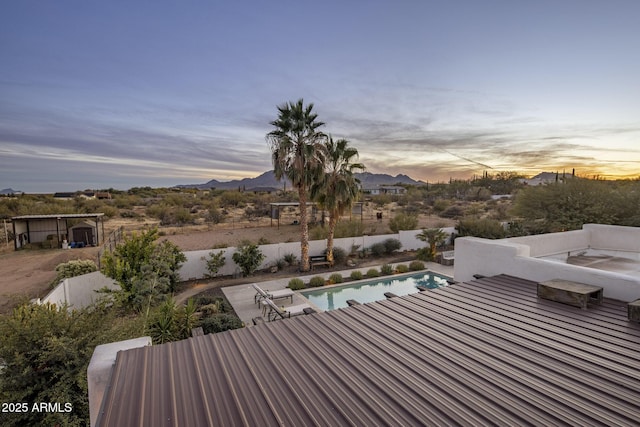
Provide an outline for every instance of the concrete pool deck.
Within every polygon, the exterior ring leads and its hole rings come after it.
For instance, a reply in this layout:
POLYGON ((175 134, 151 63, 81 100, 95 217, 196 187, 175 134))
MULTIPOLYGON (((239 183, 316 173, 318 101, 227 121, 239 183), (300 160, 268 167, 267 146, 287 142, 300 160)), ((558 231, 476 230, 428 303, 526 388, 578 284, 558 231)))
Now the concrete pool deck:
MULTIPOLYGON (((252 319, 258 317, 262 317, 262 311, 260 305, 254 303, 254 297, 256 292, 250 284, 244 284, 240 285, 223 287, 222 291, 238 316, 243 321, 246 326, 253 326, 252 319)), ((368 269, 373 268, 380 270, 380 266, 372 266, 364 268, 356 268, 337 271, 332 271, 324 273, 317 271, 312 274, 297 276, 305 282, 315 276, 320 276, 326 279, 332 274, 339 273, 344 277, 348 277, 352 271, 360 271, 364 274, 368 269)), ((272 291, 285 289, 292 277, 288 277, 270 281, 264 281, 259 283, 260 289, 272 291)), ((426 271, 427 270, 453 278, 454 273, 453 266, 445 266, 431 262, 424 262, 426 271)), ((297 291, 293 298, 293 302, 286 300, 285 308, 292 305, 303 304, 309 302, 297 291)), ((394 263, 393 266, 400 264, 408 265, 408 261, 404 263, 394 263)), ((278 305, 282 305, 282 301, 278 301, 278 305)), ((381 276, 382 278, 391 276, 381 276)))

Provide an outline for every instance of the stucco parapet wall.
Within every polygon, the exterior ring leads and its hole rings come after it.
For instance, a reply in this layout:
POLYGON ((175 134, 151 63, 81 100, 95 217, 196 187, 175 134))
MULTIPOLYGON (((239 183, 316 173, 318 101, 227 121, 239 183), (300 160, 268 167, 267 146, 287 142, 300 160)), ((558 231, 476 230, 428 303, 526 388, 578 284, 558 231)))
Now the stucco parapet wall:
POLYGON ((90 425, 94 426, 96 423, 106 388, 110 382, 112 370, 116 360, 117 354, 120 351, 152 345, 151 337, 146 336, 138 338, 96 346, 87 370, 89 402, 90 408, 90 425))
POLYGON ((635 227, 595 224, 585 224, 582 228, 590 233, 591 248, 620 251, 640 252, 640 227, 635 227))

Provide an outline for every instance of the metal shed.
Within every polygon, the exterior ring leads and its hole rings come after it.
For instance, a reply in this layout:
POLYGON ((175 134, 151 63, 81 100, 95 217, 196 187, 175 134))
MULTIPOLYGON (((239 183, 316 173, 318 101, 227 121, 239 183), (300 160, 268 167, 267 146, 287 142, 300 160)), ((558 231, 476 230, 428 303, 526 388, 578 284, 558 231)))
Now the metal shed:
POLYGON ((89 228, 93 231, 91 241, 85 242, 85 244, 96 245, 100 245, 104 239, 104 213, 95 213, 91 214, 66 214, 32 215, 17 216, 12 218, 12 222, 14 237, 14 246, 15 250, 26 248, 36 244, 48 248, 57 248, 61 247, 64 240, 70 241, 74 237, 69 235, 73 227, 69 224, 74 220, 83 219, 84 228, 89 228))

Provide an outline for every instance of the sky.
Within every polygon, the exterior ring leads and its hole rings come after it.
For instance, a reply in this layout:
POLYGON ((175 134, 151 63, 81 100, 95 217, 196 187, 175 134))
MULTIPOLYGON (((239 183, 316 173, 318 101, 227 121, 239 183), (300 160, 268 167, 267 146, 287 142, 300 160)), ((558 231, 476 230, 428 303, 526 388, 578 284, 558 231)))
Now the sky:
POLYGON ((302 98, 313 105, 326 133, 350 140, 370 173, 406 174, 430 182, 514 170, 530 176, 542 171, 576 170, 577 175, 609 178, 640 177, 640 2, 633 0, 380 1, 376 0, 273 1, 111 1, 20 0, 0 4, 0 187, 29 192, 47 192, 142 186, 157 187, 254 177, 272 168, 270 150, 265 138, 277 116, 277 105, 302 98))

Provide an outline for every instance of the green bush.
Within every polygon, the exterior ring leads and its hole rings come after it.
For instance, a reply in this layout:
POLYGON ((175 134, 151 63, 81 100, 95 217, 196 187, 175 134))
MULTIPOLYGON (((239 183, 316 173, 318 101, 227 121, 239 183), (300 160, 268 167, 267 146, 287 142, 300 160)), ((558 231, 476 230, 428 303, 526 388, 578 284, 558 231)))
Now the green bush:
POLYGON ((397 234, 401 230, 413 230, 417 228, 418 224, 418 217, 415 215, 401 213, 392 218, 389 222, 389 226, 392 231, 397 234))
POLYGON ((305 287, 304 282, 299 278, 294 278, 289 281, 288 286, 291 290, 297 290, 304 289, 305 287))
POLYGON ((366 274, 367 277, 370 278, 378 277, 380 275, 379 270, 371 268, 373 269, 369 269, 366 274))
POLYGON ((309 282, 309 287, 320 287, 325 285, 325 280, 323 277, 319 276, 315 276, 311 278, 309 282))
POLYGON ((396 271, 399 273, 406 273, 409 271, 409 267, 407 265, 403 264, 400 264, 396 266, 396 271))
POLYGON ((384 243, 376 243, 372 245, 369 249, 372 255, 378 257, 382 256, 386 253, 386 249, 384 243))
POLYGON ((383 275, 389 275, 393 274, 394 270, 392 266, 389 264, 385 264, 383 265, 382 265, 380 270, 383 275))
POLYGON ((361 271, 357 271, 357 270, 351 272, 350 277, 353 280, 361 280, 363 277, 363 275, 361 271))
POLYGON ((424 248, 421 248, 416 251, 416 257, 418 260, 425 261, 433 261, 432 253, 428 247, 424 248))
POLYGON ((419 261, 412 261, 409 265, 409 269, 412 271, 417 271, 426 269, 425 268, 425 266, 423 262, 419 261))
POLYGON ((341 274, 339 273, 334 273, 329 277, 329 281, 333 284, 343 283, 343 278, 341 274))
POLYGON ((402 244, 399 239, 392 238, 388 238, 390 239, 386 239, 383 243, 385 248, 385 252, 388 254, 392 254, 393 252, 397 251, 402 248, 402 244))
POLYGON ((202 327, 205 334, 221 332, 227 330, 236 329, 244 327, 243 322, 236 316, 231 314, 223 313, 207 317, 201 320, 200 326, 202 327))
POLYGON ((348 221, 339 221, 336 226, 334 233, 334 238, 339 238, 356 237, 364 235, 364 226, 361 221, 353 220, 348 221))
POLYGON ((251 244, 243 243, 232 256, 233 261, 240 267, 244 275, 248 276, 254 273, 263 261, 265 257, 258 247, 257 245, 251 244))
POLYGON ((334 247, 333 249, 334 263, 337 264, 341 264, 345 263, 347 258, 347 254, 345 250, 340 247, 334 247))
POLYGON ((56 285, 61 281, 65 279, 97 271, 97 267, 94 261, 90 260, 72 260, 65 263, 58 264, 55 269, 56 275, 53 284, 56 285))
POLYGON ((205 278, 213 278, 217 276, 219 270, 224 266, 226 262, 225 257, 225 251, 213 252, 213 251, 208 254, 208 257, 202 257, 201 259, 205 261, 207 269, 207 273, 205 273, 205 278))
POLYGON ((289 265, 296 265, 297 263, 297 256, 291 253, 287 253, 289 254, 285 254, 283 258, 285 262, 289 265))

